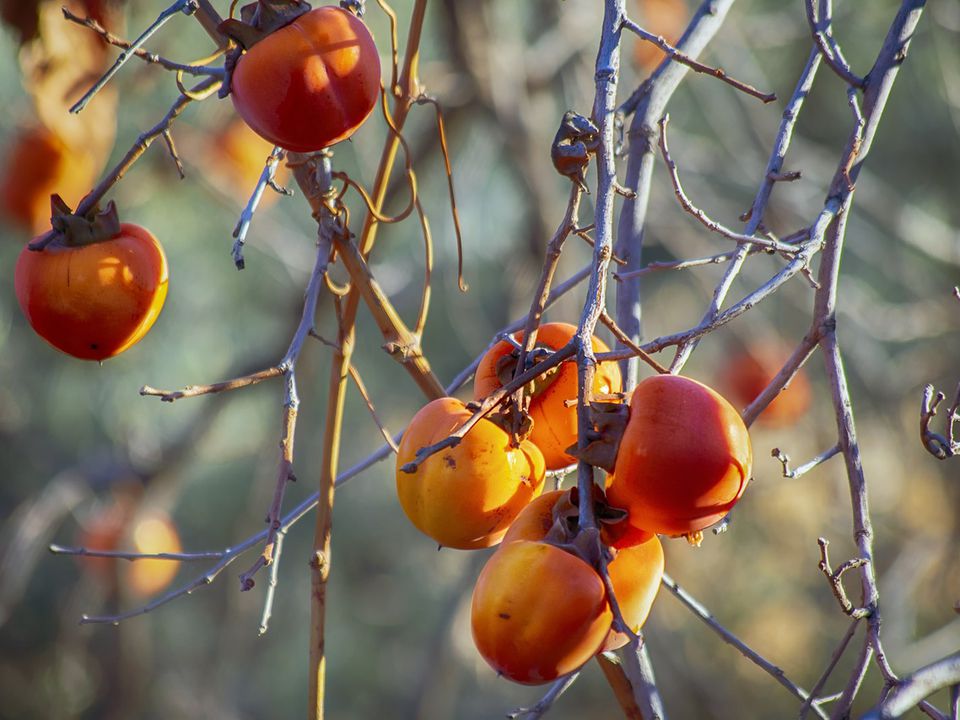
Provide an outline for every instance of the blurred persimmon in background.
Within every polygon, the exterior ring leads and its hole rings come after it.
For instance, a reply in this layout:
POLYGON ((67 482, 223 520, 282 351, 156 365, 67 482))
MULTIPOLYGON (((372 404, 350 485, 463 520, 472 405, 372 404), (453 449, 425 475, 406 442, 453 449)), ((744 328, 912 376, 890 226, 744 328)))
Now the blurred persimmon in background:
MULTIPOLYGON (((675 45, 685 29, 690 19, 690 14, 685 0, 640 0, 636 3, 637 9, 634 19, 648 32, 661 36, 671 45, 675 45)), ((638 70, 647 73, 651 73, 666 55, 656 45, 636 37, 633 56, 633 63, 638 70)))
MULTIPOLYGON (((790 352, 784 345, 771 341, 753 343, 736 352, 729 353, 720 374, 718 385, 734 405, 741 410, 752 402, 770 383, 790 356, 790 352)), ((770 426, 788 426, 798 421, 807 411, 811 402, 811 387, 806 373, 801 369, 791 381, 789 386, 780 393, 758 417, 757 422, 770 426)))
MULTIPOLYGON (((122 496, 92 515, 81 527, 77 539, 78 545, 89 550, 110 551, 128 551, 138 553, 178 553, 183 551, 178 531, 167 514, 154 508, 140 513, 134 501, 122 496)), ((139 599, 152 596, 168 586, 179 570, 180 562, 172 560, 135 560, 95 557, 80 557, 81 565, 100 582, 106 584, 112 589, 115 582, 119 582, 123 589, 139 599)))
MULTIPOLYGON (((249 197, 258 182, 264 168, 266 160, 272 151, 274 146, 251 130, 239 117, 235 117, 214 135, 206 153, 204 171, 215 184, 222 185, 230 195, 245 198, 249 197)), ((267 188, 261 199, 261 207, 275 202, 278 194, 267 188)), ((288 172, 285 165, 281 162, 277 169, 275 180, 279 185, 283 184, 288 172)))

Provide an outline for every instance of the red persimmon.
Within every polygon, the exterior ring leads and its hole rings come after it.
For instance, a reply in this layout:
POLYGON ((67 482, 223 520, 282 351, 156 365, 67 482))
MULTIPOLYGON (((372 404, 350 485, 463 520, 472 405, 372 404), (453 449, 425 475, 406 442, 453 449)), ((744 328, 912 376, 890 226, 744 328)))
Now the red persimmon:
POLYGON ((727 400, 710 388, 692 379, 674 375, 658 375, 645 380, 636 387, 630 402, 630 415, 618 452, 614 474, 607 489, 608 503, 627 510, 629 524, 647 531, 671 535, 694 533, 716 522, 726 515, 743 494, 751 474, 752 450, 749 434, 740 416, 727 400))
POLYGON ((19 256, 15 271, 15 292, 22 311, 37 334, 57 349, 78 358, 100 361, 119 354, 140 340, 149 330, 159 315, 167 293, 168 279, 167 261, 158 240, 145 228, 129 223, 120 223, 120 233, 106 241, 74 246, 53 242, 41 251, 32 251, 25 246, 19 256))
POLYGON ((294 152, 313 152, 345 139, 353 134, 371 113, 376 103, 380 87, 380 60, 373 38, 364 23, 351 13, 338 7, 328 6, 309 11, 256 43, 239 58, 232 76, 231 97, 238 112, 251 128, 270 142, 294 152))

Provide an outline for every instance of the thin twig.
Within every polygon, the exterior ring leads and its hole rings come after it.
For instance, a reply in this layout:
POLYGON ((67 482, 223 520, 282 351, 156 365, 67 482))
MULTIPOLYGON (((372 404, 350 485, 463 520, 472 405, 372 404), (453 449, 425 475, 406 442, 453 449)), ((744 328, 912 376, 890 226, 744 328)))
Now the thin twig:
POLYGON ((854 618, 849 625, 846 632, 832 654, 827 666, 811 690, 808 699, 804 702, 799 711, 798 720, 804 720, 814 702, 824 702, 826 698, 815 700, 826 684, 846 650, 855 633, 861 618, 854 618))
POLYGON ((244 376, 217 383, 202 385, 190 385, 176 391, 159 389, 146 385, 142 386, 139 392, 140 396, 150 396, 157 397, 164 402, 173 402, 180 399, 189 398, 229 391, 256 384, 269 379, 283 375, 285 370, 277 365, 244 376))
POLYGON ((676 196, 684 209, 708 229, 740 244, 750 244, 789 256, 797 253, 797 248, 769 238, 764 238, 734 232, 708 217, 702 210, 695 206, 685 193, 681 185, 676 163, 670 154, 667 141, 667 126, 669 122, 669 115, 664 115, 658 123, 660 129, 659 144, 676 196))
MULTIPOLYGON (((702 621, 706 624, 726 642, 736 648, 740 653, 774 678, 793 695, 802 701, 806 701, 810 697, 808 693, 788 678, 782 669, 773 664, 747 645, 719 623, 705 607, 677 584, 670 576, 665 573, 662 580, 663 585, 702 621)), ((814 712, 820 717, 826 719, 826 714, 817 707, 813 707, 814 712)))
POLYGON ((155 21, 138 37, 130 44, 128 49, 121 53, 111 67, 70 109, 71 113, 80 113, 90 101, 119 71, 145 42, 171 18, 179 12, 189 15, 198 10, 196 0, 178 0, 161 12, 155 21))
POLYGON ((579 675, 579 670, 560 678, 553 683, 543 697, 534 705, 528 708, 518 708, 506 715, 511 720, 538 720, 546 714, 560 696, 572 685, 579 675))
POLYGON ((954 401, 947 410, 945 423, 947 432, 946 436, 930 431, 930 423, 937 414, 940 403, 945 399, 945 395, 941 392, 934 393, 934 386, 929 384, 924 387, 921 403, 920 416, 920 435, 923 446, 929 453, 938 459, 943 460, 960 455, 960 435, 956 430, 957 423, 960 422, 960 383, 958 385, 954 401))
POLYGON ((659 363, 641 347, 634 342, 616 323, 605 310, 601 313, 600 320, 613 334, 617 339, 620 342, 632 351, 638 357, 660 374, 668 374, 669 370, 659 363))
POLYGON ((242 270, 245 266, 243 250, 250 227, 256 211, 267 187, 277 190, 282 194, 290 196, 293 192, 278 186, 275 179, 277 170, 280 162, 285 156, 285 152, 281 147, 275 146, 267 158, 260 176, 248 200, 232 233, 234 240, 232 251, 234 262, 238 270, 242 270))
POLYGON ((853 87, 861 89, 865 87, 866 81, 852 72, 835 39, 832 35, 831 27, 832 19, 829 12, 829 3, 820 3, 828 8, 828 12, 821 18, 817 18, 816 0, 805 0, 804 5, 808 22, 817 50, 830 67, 840 78, 853 87))
POLYGON ((689 67, 696 72, 712 76, 747 94, 759 99, 766 104, 774 101, 778 98, 775 93, 765 93, 748 84, 731 77, 721 68, 717 68, 701 63, 690 57, 668 43, 663 37, 648 32, 628 18, 623 18, 622 26, 646 41, 652 43, 658 47, 672 59, 689 67))
POLYGON ((782 473, 784 478, 791 479, 797 479, 826 461, 840 453, 840 446, 838 444, 818 455, 810 461, 794 469, 790 469, 790 460, 789 456, 782 452, 780 448, 773 448, 770 455, 775 458, 781 463, 783 468, 782 473))
POLYGON ((278 532, 274 541, 272 560, 260 623, 257 633, 261 636, 265 635, 269 628, 269 624, 272 614, 276 590, 278 583, 278 575, 284 540, 286 536, 286 532, 278 532))
POLYGON ((842 583, 842 575, 849 570, 862 567, 870 562, 866 558, 855 558, 844 562, 834 570, 831 566, 828 554, 829 541, 821 536, 817 541, 820 548, 821 558, 818 567, 828 581, 834 594, 844 613, 855 619, 869 617, 871 610, 864 608, 855 608, 848 598, 842 583))
MULTIPOLYGON (((914 672, 902 679, 884 701, 863 716, 862 720, 888 720, 898 718, 912 708, 918 706, 922 700, 937 691, 960 683, 960 653, 955 653, 930 664, 914 672)), ((945 718, 944 714, 937 712, 940 718, 945 718)))
POLYGON ((146 62, 159 65, 166 69, 198 76, 213 76, 223 79, 226 75, 223 67, 217 66, 189 64, 176 62, 159 55, 147 51, 140 47, 133 49, 133 44, 111 33, 92 17, 81 17, 71 12, 67 7, 62 7, 62 12, 65 18, 69 21, 85 27, 98 34, 104 42, 128 51, 146 62))

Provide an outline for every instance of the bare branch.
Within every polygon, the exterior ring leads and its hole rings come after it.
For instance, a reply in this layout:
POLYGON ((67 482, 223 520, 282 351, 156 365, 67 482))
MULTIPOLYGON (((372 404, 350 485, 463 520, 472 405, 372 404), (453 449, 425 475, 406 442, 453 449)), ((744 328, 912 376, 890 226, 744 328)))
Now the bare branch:
POLYGON ((826 9, 822 17, 817 17, 816 0, 805 0, 804 4, 808 22, 817 50, 833 71, 842 79, 854 88, 862 89, 867 84, 865 80, 853 73, 842 53, 839 45, 831 33, 832 20, 829 0, 820 0, 821 8, 826 9))
POLYGON ((797 253, 797 248, 791 245, 787 245, 772 239, 737 233, 711 219, 701 210, 692 203, 685 193, 680 183, 676 162, 672 158, 668 149, 667 136, 667 126, 669 122, 669 115, 664 115, 658 123, 660 131, 659 142, 660 148, 672 182, 675 194, 685 210, 710 230, 740 244, 750 244, 789 256, 797 253))
POLYGON ((862 720, 891 720, 899 717, 918 705, 925 698, 939 690, 960 683, 960 653, 956 653, 939 660, 918 670, 901 680, 886 699, 863 716, 862 720))
POLYGON ((871 610, 864 608, 855 608, 848 598, 842 583, 842 576, 846 571, 869 564, 869 560, 865 558, 855 558, 844 562, 835 571, 831 567, 828 554, 829 541, 821 537, 817 540, 821 553, 821 559, 818 566, 830 584, 832 590, 844 613, 855 619, 867 617, 871 614, 871 610))
POLYGON ((662 37, 648 32, 628 18, 623 18, 622 26, 646 41, 652 43, 658 47, 672 59, 691 68, 696 72, 712 76, 747 94, 759 99, 766 104, 774 101, 778 98, 775 93, 765 93, 748 84, 731 77, 721 68, 715 68, 699 62, 686 55, 671 45, 662 37))
POLYGON ((506 715, 512 720, 537 720, 545 715, 553 705, 556 700, 573 684, 579 675, 579 670, 560 678, 552 684, 545 695, 534 705, 528 708, 518 708, 506 715))
POLYGON ((783 477, 789 479, 797 479, 826 461, 840 453, 840 446, 838 444, 820 454, 810 461, 794 469, 790 469, 790 458, 778 448, 773 448, 770 455, 780 461, 783 467, 783 477))
POLYGON ((70 113, 79 113, 102 88, 106 86, 109 82, 129 60, 142 45, 172 17, 180 12, 189 15, 198 10, 196 0, 177 0, 173 4, 161 12, 157 19, 138 37, 130 44, 128 49, 121 53, 113 65, 70 109, 70 113))
POLYGON ((147 385, 142 386, 139 392, 141 396, 150 396, 157 397, 164 402, 173 402, 179 399, 195 397, 229 391, 256 384, 261 382, 284 374, 283 368, 278 365, 272 367, 229 380, 211 384, 201 385, 189 385, 177 391, 157 389, 147 385))
MULTIPOLYGON (((726 642, 736 648, 740 653, 774 678, 780 684, 801 701, 805 701, 810 697, 808 693, 788 678, 782 669, 773 664, 747 645, 717 621, 705 607, 677 584, 668 574, 664 573, 662 584, 690 610, 726 642)), ((813 707, 814 712, 820 717, 826 719, 827 715, 817 707, 813 707)))
POLYGON ((954 401, 947 411, 946 416, 946 436, 931 431, 929 427, 931 421, 937 414, 937 408, 946 396, 941 392, 937 392, 934 397, 934 387, 928 383, 924 389, 922 397, 920 415, 920 431, 921 441, 925 449, 936 458, 943 460, 960 455, 960 435, 956 430, 956 426, 960 419, 960 383, 958 385, 954 401))
POLYGON ((87 28, 96 33, 107 43, 125 50, 148 63, 156 64, 166 69, 198 76, 213 76, 223 79, 226 75, 223 67, 218 66, 187 64, 176 62, 145 50, 141 47, 134 48, 132 43, 116 36, 103 27, 96 19, 89 17, 84 18, 74 14, 66 7, 62 7, 62 11, 66 20, 87 28))

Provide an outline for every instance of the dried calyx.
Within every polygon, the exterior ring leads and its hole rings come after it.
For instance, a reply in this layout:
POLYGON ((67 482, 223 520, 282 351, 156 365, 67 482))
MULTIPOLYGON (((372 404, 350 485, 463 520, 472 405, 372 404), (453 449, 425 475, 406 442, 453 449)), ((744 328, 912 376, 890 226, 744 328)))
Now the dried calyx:
POLYGON ((115 203, 111 200, 103 211, 95 208, 85 215, 76 215, 59 195, 52 195, 51 200, 51 226, 57 235, 51 243, 72 247, 77 247, 106 241, 116 237, 120 232, 120 220, 115 203))
MULTIPOLYGON (((552 509, 553 524, 543 540, 577 556, 592 565, 597 566, 599 545, 596 535, 589 535, 580 531, 579 518, 579 507, 580 501, 578 487, 572 487, 559 498, 552 509)), ((627 511, 609 506, 601 489, 594 484, 593 489, 593 511, 599 525, 613 525, 624 520, 627 515, 627 511)))
POLYGON ((223 21, 219 27, 219 31, 236 42, 240 50, 247 50, 272 32, 291 23, 297 18, 312 9, 309 3, 302 0, 258 0, 260 1, 243 6, 240 11, 240 20, 232 18, 223 21))
POLYGON ((629 406, 623 403, 599 402, 591 402, 588 411, 591 428, 586 434, 587 443, 581 451, 576 444, 566 449, 567 454, 587 462, 591 465, 613 472, 615 468, 618 451, 629 417, 629 406))

